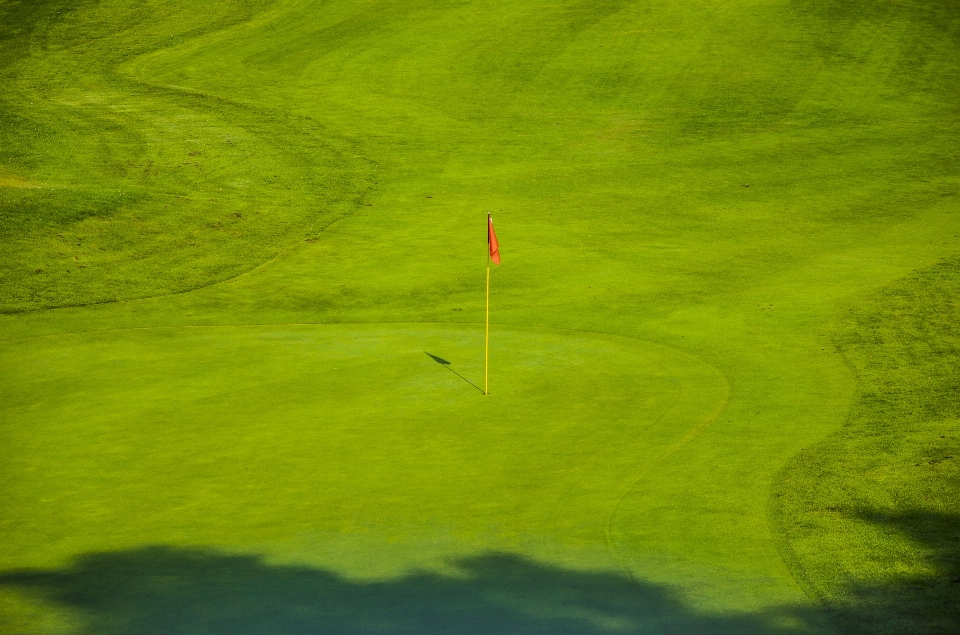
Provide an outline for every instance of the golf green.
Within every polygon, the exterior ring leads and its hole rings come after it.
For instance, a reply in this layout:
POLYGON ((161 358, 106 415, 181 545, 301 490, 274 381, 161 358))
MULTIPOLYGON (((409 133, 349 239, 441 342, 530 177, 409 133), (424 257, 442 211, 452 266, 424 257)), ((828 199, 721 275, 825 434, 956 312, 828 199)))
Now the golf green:
MULTIPOLYGON (((682 449, 717 419, 730 390, 721 373, 686 353, 640 340, 589 333, 496 326, 491 395, 482 395, 482 331, 479 325, 371 324, 133 329, 8 341, 1 362, 11 369, 2 390, 5 430, 3 508, 18 511, 5 517, 4 541, 18 546, 17 555, 0 566, 42 568, 67 564, 75 554, 135 549, 146 546, 217 547, 321 566, 359 577, 396 576, 413 567, 444 567, 451 557, 508 551, 553 564, 622 573, 669 566, 671 577, 691 568, 681 543, 655 532, 624 544, 624 521, 629 518, 632 532, 664 526, 664 501, 697 477, 659 485, 658 510, 643 507, 652 472, 695 470, 699 457, 682 449)), ((772 600, 769 578, 752 588, 737 579, 738 606, 749 592, 760 605, 772 600)), ((790 588, 789 574, 780 570, 781 585, 790 588)), ((757 562, 757 579, 770 574, 757 562)))
MULTIPOLYGON (((589 548, 605 544, 613 504, 632 489, 637 479, 714 420, 728 389, 718 371, 679 351, 627 338, 529 329, 497 329, 492 395, 482 395, 481 332, 477 327, 397 324, 159 329, 104 332, 20 341, 4 350, 4 362, 20 369, 3 387, 4 422, 13 435, 4 449, 5 509, 19 509, 9 540, 21 546, 16 562, 50 566, 78 553, 154 544, 245 546, 282 545, 310 534, 348 537, 372 532, 395 536, 449 532, 458 552, 524 546, 543 556, 544 545, 589 548), (32 509, 22 503, 30 499, 43 502, 32 509), (597 407, 609 414, 598 420, 597 407)), ((379 562, 382 570, 402 569, 401 563, 379 562)), ((405 558, 422 559, 415 548, 405 558)))

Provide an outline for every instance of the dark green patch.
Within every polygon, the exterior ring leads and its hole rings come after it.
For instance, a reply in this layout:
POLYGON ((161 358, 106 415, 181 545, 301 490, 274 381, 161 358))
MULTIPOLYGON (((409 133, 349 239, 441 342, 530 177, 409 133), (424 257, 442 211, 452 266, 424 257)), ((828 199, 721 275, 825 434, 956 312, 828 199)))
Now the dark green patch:
POLYGON ((860 379, 859 396, 843 429, 823 443, 801 454, 784 472, 775 492, 774 518, 785 537, 784 551, 807 591, 835 610, 850 633, 957 633, 960 627, 960 450, 960 259, 942 262, 880 292, 846 319, 835 344, 860 379))

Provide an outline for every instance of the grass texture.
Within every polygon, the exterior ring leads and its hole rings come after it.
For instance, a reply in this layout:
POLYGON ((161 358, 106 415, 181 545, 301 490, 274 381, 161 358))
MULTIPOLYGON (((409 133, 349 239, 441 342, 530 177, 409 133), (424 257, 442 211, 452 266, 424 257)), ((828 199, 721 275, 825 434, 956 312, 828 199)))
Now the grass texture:
POLYGON ((292 241, 310 237, 357 205, 366 192, 369 169, 344 139, 328 134, 310 118, 135 82, 116 72, 124 61, 189 37, 199 37, 250 17, 254 8, 241 3, 222 3, 209 12, 185 11, 190 3, 114 4, 55 2, 9 2, 0 7, 0 20, 10 29, 0 67, 5 89, 0 101, 0 237, 8 247, 0 258, 0 279, 3 289, 0 312, 18 312, 182 292, 235 276, 275 256, 292 241), (43 52, 28 53, 38 44, 43 52))
POLYGON ((949 633, 956 629, 960 571, 960 523, 957 516, 960 497, 960 353, 960 308, 955 301, 960 287, 960 264, 955 260, 941 263, 882 290, 871 301, 852 311, 837 339, 837 346, 859 376, 859 394, 845 426, 828 440, 804 452, 787 468, 777 494, 777 520, 787 539, 786 550, 806 588, 839 613, 850 631, 870 633, 896 632, 949 633))
POLYGON ((762 0, 663 2, 407 2, 285 0, 0 2, 0 510, 0 632, 9 633, 706 633, 950 632, 956 630, 953 533, 960 516, 950 446, 956 441, 954 264, 960 227, 957 162, 960 12, 954 2, 762 0), (493 211, 504 261, 492 274, 491 396, 482 396, 484 212, 493 211))

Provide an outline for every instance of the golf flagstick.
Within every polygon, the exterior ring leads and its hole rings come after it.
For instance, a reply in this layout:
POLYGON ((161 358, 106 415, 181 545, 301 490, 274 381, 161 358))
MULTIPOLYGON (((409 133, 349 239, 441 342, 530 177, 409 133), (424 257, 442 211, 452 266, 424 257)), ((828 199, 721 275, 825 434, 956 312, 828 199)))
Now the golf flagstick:
POLYGON ((490 279, 490 265, 489 252, 486 273, 486 315, 485 338, 485 368, 484 391, 484 395, 489 395, 488 386, 489 347, 489 301, 490 279))
POLYGON ((499 246, 494 229, 490 213, 488 213, 487 225, 488 243, 488 254, 486 277, 486 304, 485 335, 485 367, 484 394, 489 396, 488 383, 489 353, 489 306, 490 284, 490 265, 491 261, 495 264, 500 264, 499 246))

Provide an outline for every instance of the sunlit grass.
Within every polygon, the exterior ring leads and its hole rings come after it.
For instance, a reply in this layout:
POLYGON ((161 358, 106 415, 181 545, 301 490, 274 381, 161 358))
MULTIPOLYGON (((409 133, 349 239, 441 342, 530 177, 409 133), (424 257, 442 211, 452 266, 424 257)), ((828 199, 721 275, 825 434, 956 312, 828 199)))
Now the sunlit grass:
MULTIPOLYGON (((741 632, 823 632, 821 599, 846 612, 841 629, 917 630, 955 626, 938 612, 957 597, 945 528, 957 524, 954 437, 955 269, 939 260, 956 255, 960 225, 956 147, 960 17, 952 2, 466 2, 103 2, 0 2, 0 335, 2 346, 0 569, 75 571, 85 563, 154 563, 157 552, 196 565, 189 548, 235 550, 348 575, 404 576, 420 567, 445 572, 444 558, 502 550, 570 571, 601 571, 667 602, 676 624, 741 632), (493 271, 491 397, 480 396, 485 245, 481 224, 489 210, 496 219, 504 263, 493 271), (870 395, 885 395, 890 411, 879 412, 870 395)), ((18 625, 38 612, 68 630, 82 627, 19 588, 4 599, 18 625)), ((613 613, 591 617, 586 633, 642 627, 613 613)), ((256 579, 288 574, 256 567, 256 579)))

